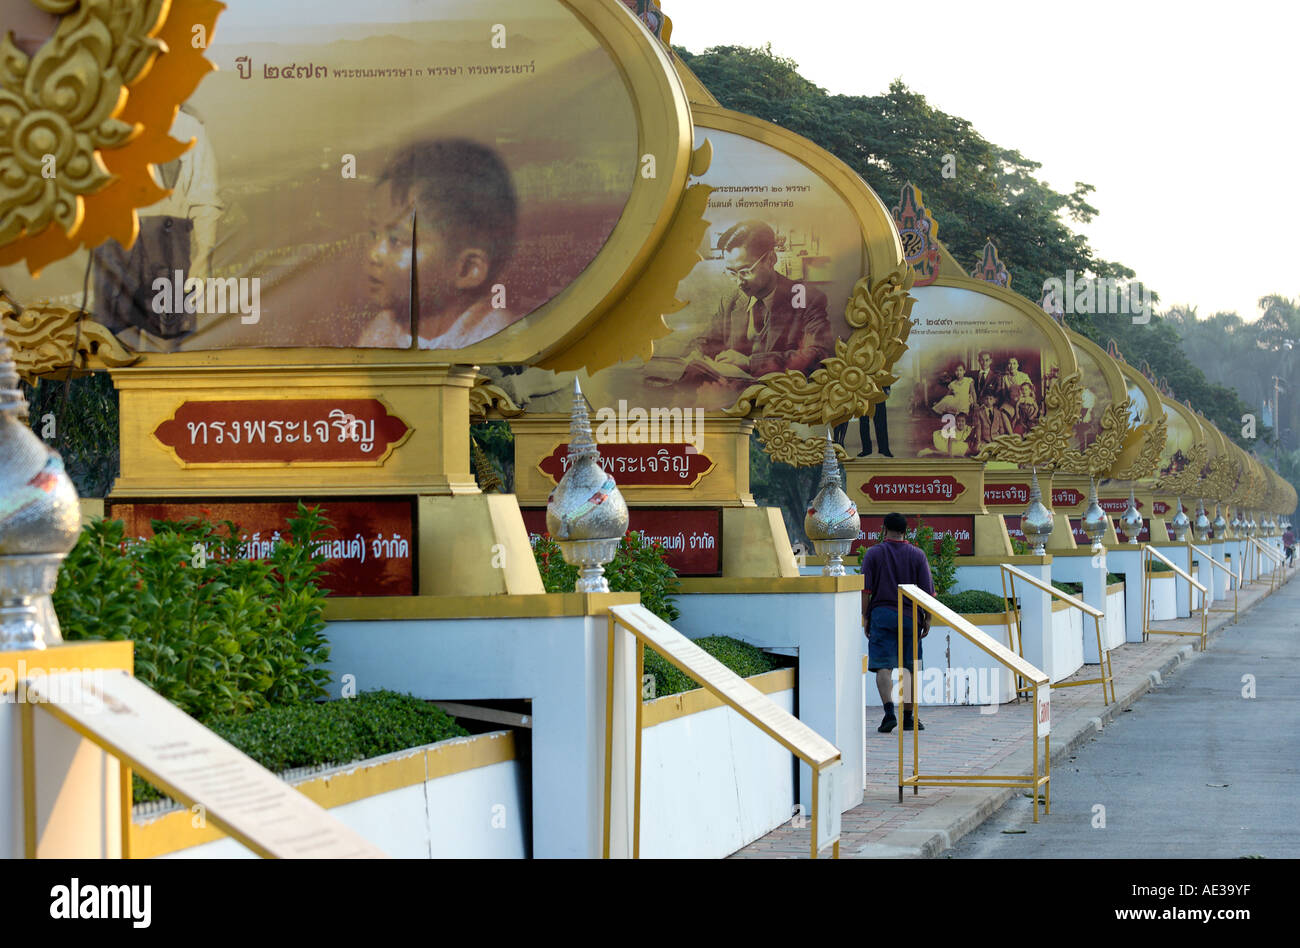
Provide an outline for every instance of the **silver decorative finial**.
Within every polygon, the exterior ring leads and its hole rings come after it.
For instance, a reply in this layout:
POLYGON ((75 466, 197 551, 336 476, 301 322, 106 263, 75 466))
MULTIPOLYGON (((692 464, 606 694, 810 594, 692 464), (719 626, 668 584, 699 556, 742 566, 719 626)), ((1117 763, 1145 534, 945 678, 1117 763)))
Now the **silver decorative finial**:
POLYGON ((1196 518, 1193 525, 1193 531, 1198 542, 1203 542, 1210 538, 1213 527, 1206 510, 1203 499, 1200 499, 1196 518))
POLYGON ((43 649, 61 640, 56 616, 48 601, 57 581, 60 564, 77 541, 81 520, 77 494, 58 454, 51 450, 20 420, 27 412, 26 402, 18 388, 18 378, 7 339, 0 330, 0 651, 43 649))
POLYGON ((822 571, 825 576, 841 576, 846 574, 842 558, 849 553, 853 542, 859 537, 861 530, 860 518, 856 506, 842 488, 839 465, 829 427, 826 436, 822 476, 819 491, 809 507, 805 519, 805 531, 817 552, 828 559, 822 571))
POLYGON ((1021 531, 1033 548, 1033 554, 1039 556, 1045 555, 1045 545, 1052 532, 1053 526, 1052 512, 1042 502, 1041 491, 1034 466, 1029 503, 1021 518, 1021 531))
POLYGON ((1173 539, 1178 542, 1183 541, 1188 529, 1191 525, 1191 521, 1183 510, 1181 495, 1176 500, 1176 515, 1167 522, 1167 526, 1173 535, 1173 539))
POLYGON ((547 530, 557 541, 566 562, 579 567, 579 574, 575 587, 576 592, 609 592, 603 569, 614 557, 629 522, 628 510, 614 479, 601 465, 599 451, 592 434, 586 400, 575 378, 566 472, 548 498, 547 513, 547 530))
POLYGON ((1128 505, 1120 518, 1120 531, 1123 535, 1125 542, 1138 544, 1140 535, 1144 525, 1143 519, 1136 505, 1133 484, 1130 488, 1130 497, 1128 505))
POLYGON ((1226 538, 1227 522, 1222 514, 1220 504, 1216 501, 1216 516, 1212 524, 1213 530, 1213 539, 1221 541, 1226 538))
POLYGON ((1097 553, 1103 551, 1103 541, 1107 531, 1108 521, 1106 512, 1101 508, 1098 497, 1095 477, 1090 474, 1090 492, 1089 503, 1082 519, 1081 527, 1092 542, 1092 552, 1097 553))

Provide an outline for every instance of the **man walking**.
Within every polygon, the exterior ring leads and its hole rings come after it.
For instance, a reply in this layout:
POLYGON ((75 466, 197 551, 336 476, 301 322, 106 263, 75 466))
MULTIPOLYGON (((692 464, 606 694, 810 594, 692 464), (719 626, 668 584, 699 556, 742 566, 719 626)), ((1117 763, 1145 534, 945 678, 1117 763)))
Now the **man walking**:
MULTIPOLYGON (((864 624, 868 637, 868 670, 875 672, 885 715, 877 731, 884 733, 892 732, 898 724, 892 697, 892 671, 899 666, 898 643, 899 602, 898 585, 913 584, 933 596, 934 588, 926 553, 906 541, 907 519, 901 514, 893 512, 885 515, 882 541, 869 548, 863 558, 862 571, 864 578, 864 624)), ((913 708, 911 680, 913 630, 910 606, 903 610, 904 645, 903 668, 899 693, 904 704, 903 730, 925 729, 913 708)), ((929 614, 920 609, 918 616, 921 638, 929 634, 929 614)), ((919 646, 916 656, 918 663, 922 657, 919 646)))

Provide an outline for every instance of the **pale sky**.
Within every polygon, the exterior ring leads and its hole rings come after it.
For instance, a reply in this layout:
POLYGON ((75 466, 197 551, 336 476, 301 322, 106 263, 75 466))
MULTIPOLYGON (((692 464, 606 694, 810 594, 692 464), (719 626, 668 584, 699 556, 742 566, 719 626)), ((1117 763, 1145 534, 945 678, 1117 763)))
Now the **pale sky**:
POLYGON ((896 76, 942 111, 967 119, 987 139, 1043 164, 1037 175, 1063 193, 1079 180, 1097 186, 1089 201, 1099 212, 1091 225, 1078 225, 1100 257, 1125 263, 1161 297, 1160 310, 1176 303, 1193 303, 1201 316, 1232 309, 1248 321, 1258 318, 1257 299, 1269 293, 1300 297, 1300 195, 1293 181, 1300 168, 1296 100, 1300 4, 1243 0, 1233 3, 1093 0, 1085 5, 1014 0, 978 3, 938 0, 893 6, 854 0, 665 0, 661 5, 674 22, 672 42, 697 53, 716 45, 772 46, 773 53, 796 60, 802 75, 832 93, 879 95, 896 76))

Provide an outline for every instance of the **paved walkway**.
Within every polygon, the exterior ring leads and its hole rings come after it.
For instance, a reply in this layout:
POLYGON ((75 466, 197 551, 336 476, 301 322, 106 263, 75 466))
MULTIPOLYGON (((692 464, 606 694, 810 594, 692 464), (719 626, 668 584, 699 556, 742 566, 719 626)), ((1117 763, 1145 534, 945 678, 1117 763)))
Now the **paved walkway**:
MULTIPOLYGON (((865 802, 842 815, 840 858, 910 858, 938 856, 1016 795, 1028 792, 1018 788, 921 788, 918 795, 906 790, 902 803, 898 801, 898 733, 886 735, 875 731, 881 713, 876 702, 867 707, 865 802)), ((1030 703, 1002 705, 997 713, 981 715, 977 706, 929 707, 922 709, 921 773, 972 774, 1029 774, 1032 770, 1030 703)), ((1077 748, 1193 654, 1197 638, 1154 634, 1147 643, 1128 643, 1110 652, 1118 701, 1103 707, 1101 685, 1052 689, 1051 756, 1057 779, 1069 779, 1059 768, 1077 748)), ((739 851, 731 858, 809 858, 808 827, 796 829, 786 824, 739 851)), ((1244 587, 1239 594, 1240 622, 1251 607, 1269 594, 1268 577, 1244 587)), ((1219 630, 1235 622, 1232 612, 1211 613, 1208 624, 1211 648, 1219 630)), ((1199 613, 1195 618, 1159 621, 1160 628, 1200 631, 1199 613)), ((1074 679, 1096 678, 1097 665, 1085 665, 1074 679)), ((911 773, 911 733, 905 734, 906 769, 911 773)), ((874 682, 868 681, 870 698, 875 699, 874 682)), ((1287 582, 1296 574, 1288 570, 1287 582)))

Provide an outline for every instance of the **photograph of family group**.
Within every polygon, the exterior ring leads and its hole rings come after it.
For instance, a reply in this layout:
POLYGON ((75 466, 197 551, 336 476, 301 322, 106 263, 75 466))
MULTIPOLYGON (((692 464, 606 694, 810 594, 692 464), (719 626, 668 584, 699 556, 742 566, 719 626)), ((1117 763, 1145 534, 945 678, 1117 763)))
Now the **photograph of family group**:
POLYGON ((906 417, 908 430, 891 434, 899 456, 966 458, 975 456, 988 444, 1001 435, 1026 435, 1038 422, 1044 411, 1044 395, 1060 371, 1054 366, 1047 366, 1039 351, 1018 349, 1002 350, 979 349, 968 353, 956 353, 936 360, 908 386, 901 381, 892 388, 889 406, 892 415, 906 417), (900 436, 906 439, 903 451, 898 452, 900 436))

